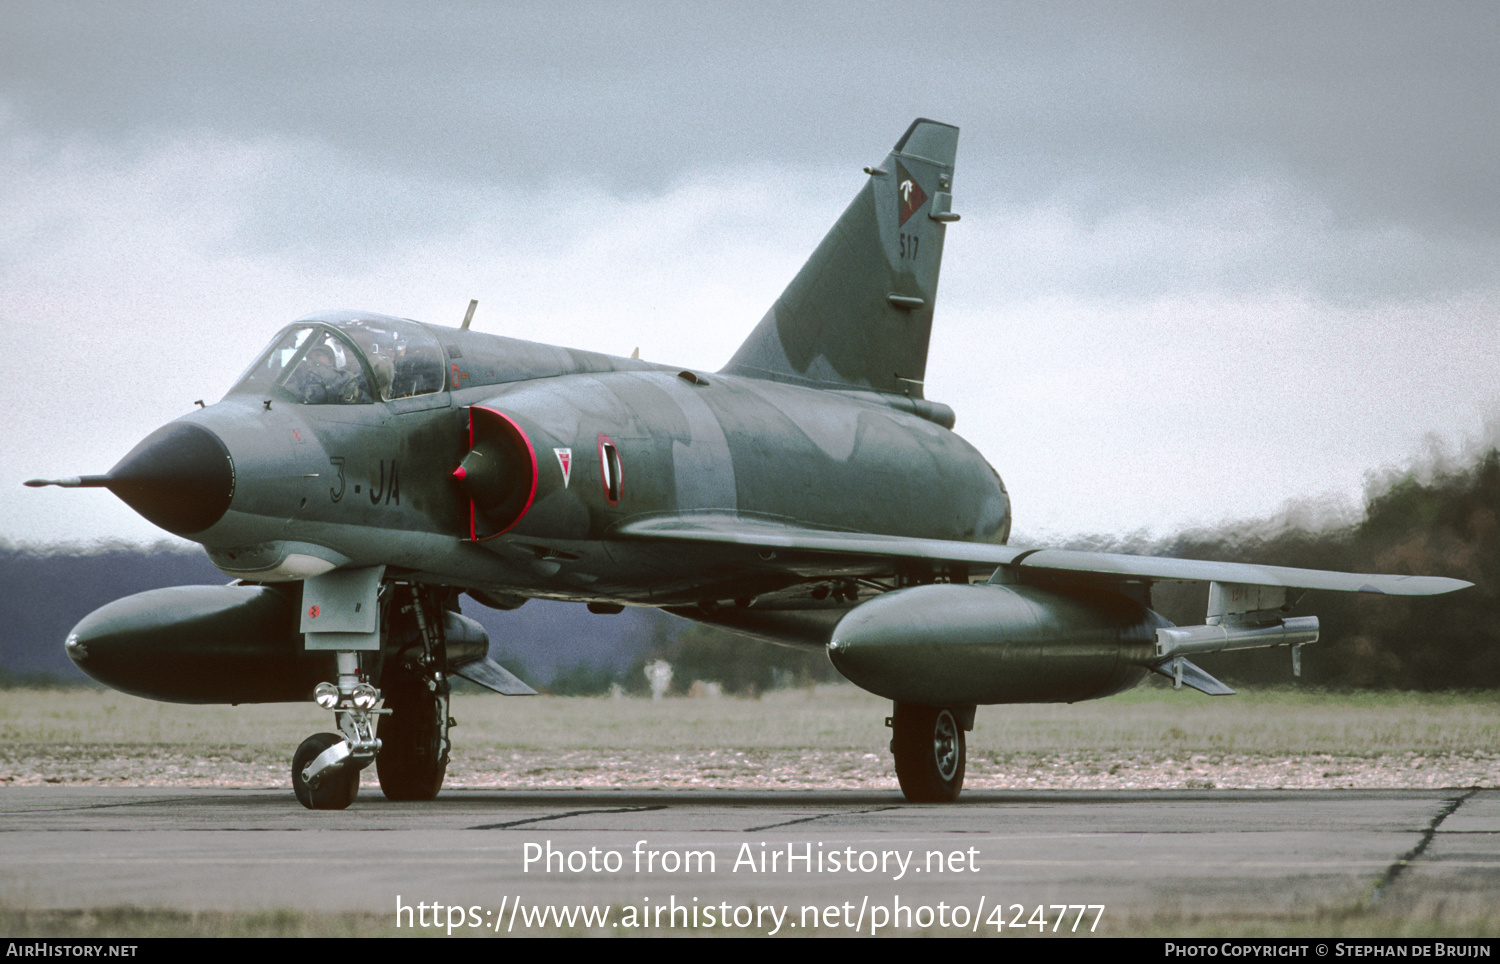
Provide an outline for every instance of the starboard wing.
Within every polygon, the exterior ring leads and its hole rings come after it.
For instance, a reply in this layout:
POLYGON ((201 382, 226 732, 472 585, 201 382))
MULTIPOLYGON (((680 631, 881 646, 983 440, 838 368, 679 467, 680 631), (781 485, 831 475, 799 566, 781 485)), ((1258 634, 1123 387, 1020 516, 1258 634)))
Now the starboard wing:
POLYGON ((615 532, 621 538, 742 547, 763 551, 785 552, 828 557, 831 569, 844 570, 853 559, 872 563, 907 560, 966 565, 981 569, 1008 569, 1015 573, 1027 570, 1076 575, 1093 581, 1146 583, 1170 581, 1186 581, 1399 595, 1437 595, 1472 586, 1469 582, 1449 577, 1350 573, 1231 562, 1183 559, 1061 549, 1034 548, 864 533, 813 529, 770 520, 759 520, 727 515, 696 515, 649 518, 628 523, 615 532))

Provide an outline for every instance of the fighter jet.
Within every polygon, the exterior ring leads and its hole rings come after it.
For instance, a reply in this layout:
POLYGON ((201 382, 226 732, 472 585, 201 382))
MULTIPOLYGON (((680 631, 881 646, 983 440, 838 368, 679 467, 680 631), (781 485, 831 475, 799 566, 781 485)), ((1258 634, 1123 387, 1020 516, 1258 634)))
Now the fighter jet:
POLYGON ((222 400, 158 428, 105 474, 26 483, 106 488, 160 528, 200 543, 231 584, 154 590, 117 601, 86 616, 66 639, 66 652, 87 675, 132 695, 194 704, 314 700, 334 714, 337 731, 309 736, 291 760, 294 794, 309 809, 347 808, 371 762, 387 798, 418 801, 438 795, 450 755, 449 679, 455 673, 509 695, 533 690, 489 658, 486 631, 459 611, 461 596, 506 611, 534 598, 574 601, 602 614, 642 605, 787 645, 820 648, 852 683, 893 701, 891 750, 902 793, 913 802, 957 799, 977 705, 1104 698, 1157 673, 1211 695, 1233 692, 1188 658, 1226 649, 1287 646, 1294 660, 1318 637, 1317 617, 1289 613, 1303 589, 1435 595, 1469 583, 1421 575, 1365 575, 1008 545, 1012 505, 998 473, 954 430, 954 410, 924 396, 929 337, 952 196, 958 128, 920 118, 904 133, 794 279, 721 371, 705 372, 479 333, 356 310, 311 314, 283 328, 222 400), (1182 579, 1212 584, 1203 624, 1177 628, 1150 608, 1153 585, 1182 579))

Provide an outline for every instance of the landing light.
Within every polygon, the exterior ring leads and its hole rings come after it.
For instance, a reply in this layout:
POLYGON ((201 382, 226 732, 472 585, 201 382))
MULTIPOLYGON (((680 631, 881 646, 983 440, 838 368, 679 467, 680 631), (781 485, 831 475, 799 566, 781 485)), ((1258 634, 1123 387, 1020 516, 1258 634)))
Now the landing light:
POLYGON ((339 701, 339 693, 337 687, 327 682, 322 682, 315 688, 314 699, 319 706, 325 709, 333 709, 339 701))
POLYGON ((355 688, 352 695, 354 704, 358 709, 367 710, 372 709, 380 698, 377 690, 371 685, 367 683, 360 683, 355 688))

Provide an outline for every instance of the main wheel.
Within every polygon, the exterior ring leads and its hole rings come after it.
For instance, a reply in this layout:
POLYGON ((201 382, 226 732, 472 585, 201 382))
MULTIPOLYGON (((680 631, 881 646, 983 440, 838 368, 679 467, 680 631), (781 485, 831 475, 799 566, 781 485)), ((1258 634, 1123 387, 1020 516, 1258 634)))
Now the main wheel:
POLYGON ((897 702, 894 709, 892 746, 897 777, 904 796, 911 802, 950 802, 957 799, 961 792, 965 769, 966 744, 964 731, 951 709, 897 702))
POLYGON ((306 808, 317 810, 339 810, 347 808, 357 796, 360 778, 359 768, 346 765, 321 773, 310 783, 303 777, 303 772, 309 764, 326 750, 345 740, 343 736, 331 733, 320 733, 309 737, 301 743, 294 755, 292 763, 292 783, 297 800, 306 808))
POLYGON ((396 670, 381 681, 386 707, 394 712, 380 717, 377 734, 382 744, 376 758, 377 777, 384 796, 393 801, 431 800, 437 796, 443 784, 448 758, 447 722, 448 704, 446 693, 431 692, 423 678, 411 672, 391 667, 396 670))

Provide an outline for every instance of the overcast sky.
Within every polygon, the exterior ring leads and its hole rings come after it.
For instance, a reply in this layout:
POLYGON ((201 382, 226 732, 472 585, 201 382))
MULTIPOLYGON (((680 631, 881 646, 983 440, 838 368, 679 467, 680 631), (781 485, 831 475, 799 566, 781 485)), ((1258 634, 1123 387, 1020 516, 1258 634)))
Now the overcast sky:
POLYGON ((1291 504, 1352 513, 1371 478, 1493 441, 1500 408, 1500 133, 1492 102, 1500 84, 1500 4, 1024 4, 92 3, 0 3, 0 368, 8 443, 0 447, 0 539, 32 543, 164 536, 104 491, 23 490, 26 477, 102 472, 155 427, 222 393, 282 324, 314 309, 355 306, 450 325, 478 298, 477 329, 714 370, 733 352, 915 115, 961 126, 955 193, 926 387, 1008 482, 1020 540, 1153 531, 1275 515, 1291 504))

